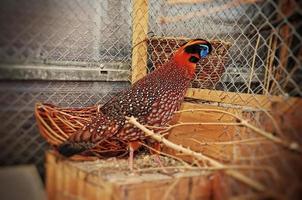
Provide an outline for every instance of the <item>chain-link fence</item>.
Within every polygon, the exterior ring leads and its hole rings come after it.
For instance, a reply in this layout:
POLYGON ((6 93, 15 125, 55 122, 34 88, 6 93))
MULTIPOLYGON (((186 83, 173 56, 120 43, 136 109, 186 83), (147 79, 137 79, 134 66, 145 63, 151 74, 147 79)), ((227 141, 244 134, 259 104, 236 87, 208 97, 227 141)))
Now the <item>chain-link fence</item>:
POLYGON ((8 81, 4 81, 0 83, 0 118, 2 122, 0 129, 1 137, 0 144, 2 148, 0 155, 0 161, 1 165, 30 164, 36 164, 42 176, 44 172, 44 157, 45 151, 48 147, 46 142, 39 133, 33 112, 34 112, 34 107, 37 102, 45 102, 64 107, 81 107, 90 106, 96 104, 102 104, 111 98, 124 88, 128 86, 128 84, 124 82, 51 82, 47 81, 43 82, 35 81, 8 81))
MULTIPOLYGON (((297 96, 301 96, 300 76, 301 56, 301 24, 298 19, 301 14, 300 5, 294 1, 212 1, 194 4, 189 1, 161 1, 149 1, 148 9, 148 32, 151 42, 158 40, 156 45, 151 43, 152 51, 149 55, 151 63, 163 63, 166 59, 160 56, 164 53, 170 53, 182 42, 182 38, 204 38, 210 40, 218 40, 221 45, 209 61, 209 65, 215 65, 224 58, 220 69, 213 68, 202 74, 203 69, 199 68, 196 74, 196 83, 193 87, 205 87, 227 91, 297 96), (205 78, 210 84, 204 85, 205 78)), ((25 2, 9 1, 2 1, 0 21, 2 27, 0 41, 1 47, 0 58, 2 62, 27 64, 32 63, 48 64, 46 68, 55 71, 51 66, 63 66, 67 68, 74 66, 84 66, 91 68, 105 69, 102 73, 106 75, 106 70, 114 69, 120 71, 130 69, 131 55, 131 41, 132 27, 131 20, 132 12, 131 1, 71 1, 67 0, 47 2, 35 0, 25 2)), ((68 78, 80 80, 82 78, 76 75, 68 78)), ((51 76, 47 79, 57 79, 51 76)))
MULTIPOLYGON (((297 108, 300 102, 290 103, 291 97, 301 97, 302 91, 302 56, 302 43, 301 2, 297 1, 265 1, 247 0, 211 1, 170 0, 166 1, 150 1, 149 6, 149 32, 148 61, 150 70, 166 61, 170 56, 171 52, 189 38, 203 38, 211 41, 214 48, 212 55, 202 61, 196 70, 196 76, 187 95, 189 98, 200 99, 202 103, 207 102, 212 105, 219 105, 220 109, 231 110, 235 108, 241 108, 240 116, 262 130, 270 131, 285 141, 296 141, 301 145, 301 138, 299 138, 299 126, 297 122, 301 117, 297 108)), ((254 143, 235 144, 239 141, 253 140, 260 136, 253 131, 239 127, 233 129, 225 125, 224 130, 218 129, 220 136, 213 141, 213 136, 202 135, 202 131, 208 132, 202 128, 199 133, 191 134, 190 137, 201 139, 206 145, 194 149, 208 154, 212 157, 234 164, 253 166, 267 166, 275 171, 279 179, 269 178, 270 175, 257 172, 252 170, 244 173, 262 183, 283 193, 283 198, 290 199, 296 198, 301 184, 301 159, 295 155, 275 144, 264 144, 260 141, 254 143), (235 141, 233 148, 230 155, 230 141, 235 141), (292 186, 287 186, 287 181, 291 182, 292 186), (214 144, 218 140, 221 145, 214 144)), ((238 195, 245 199, 258 199, 253 191, 242 188, 230 180, 226 185, 230 186, 232 195, 238 195)), ((178 141, 175 135, 175 141, 180 142, 185 146, 190 143, 178 141)))
POLYGON ((129 75, 131 48, 131 8, 130 1, 73 1, 69 0, 59 1, 51 1, 47 2, 38 0, 31 0, 22 2, 16 1, 1 1, 1 8, 0 21, 1 27, 0 36, 0 59, 2 63, 14 64, 12 66, 2 65, 1 72, 1 78, 33 79, 62 80, 127 80, 129 75))
POLYGON ((204 69, 200 67, 196 74, 197 87, 247 93, 301 96, 301 46, 301 22, 298 20, 301 15, 301 9, 299 3, 294 1, 209 1, 197 3, 193 1, 150 1, 150 7, 151 11, 150 16, 149 28, 153 35, 159 36, 153 40, 153 49, 151 58, 153 63, 163 62, 162 52, 169 53, 181 43, 183 37, 190 38, 203 38, 213 41, 219 41, 218 51, 214 51, 211 59, 208 60, 209 64, 216 67, 207 71, 207 73, 201 76, 200 75, 204 69), (220 66, 216 63, 222 60, 223 64, 223 69, 218 69, 220 66), (212 83, 206 85, 203 83, 208 81, 212 83), (229 51, 227 56, 224 50, 229 51))
MULTIPOLYGON (((143 5, 137 10, 133 10, 135 0, 123 1, 119 0, 101 1, 96 0, 86 1, 60 0, 49 1, 35 0, 23 1, 8 0, 0 2, 0 78, 63 80, 71 80, 75 82, 20 82, 2 81, 0 88, 1 92, 0 103, 2 124, 1 129, 1 145, 7 147, 0 154, 1 164, 11 164, 29 162, 41 163, 45 144, 37 133, 33 116, 33 106, 35 102, 40 101, 58 104, 62 106, 84 106, 103 102, 110 97, 107 92, 119 90, 127 86, 126 82, 78 82, 79 80, 94 81, 114 80, 123 81, 130 81, 130 68, 133 56, 132 51, 136 44, 132 37, 134 29, 139 28, 143 31, 142 37, 137 37, 137 41, 144 41, 149 47, 144 51, 137 52, 142 60, 146 54, 148 73, 166 61, 174 50, 189 38, 203 38, 212 42, 214 49, 212 55, 197 67, 196 76, 191 86, 195 92, 200 92, 203 96, 196 96, 202 101, 217 101, 221 104, 241 106, 248 110, 252 107, 251 112, 245 113, 257 127, 265 129, 265 122, 256 110, 265 109, 278 95, 283 100, 293 97, 302 97, 302 67, 301 62, 302 44, 301 2, 292 0, 267 1, 251 0, 149 0, 147 4, 147 12, 143 14, 143 5), (133 24, 132 18, 137 15, 144 16, 137 24, 133 24)), ((288 122, 287 127, 291 128, 291 135, 285 136, 301 142, 296 125, 288 122)), ((292 177, 292 166, 283 158, 281 169, 292 177)), ((267 154, 266 150, 256 150, 249 146, 244 150, 250 155, 267 154)), ((239 130, 233 139, 243 138, 239 130)), ((256 157, 246 162, 258 163, 256 157)), ((197 98, 190 91, 188 97, 197 98)), ((277 162, 275 158, 263 162, 277 162)))
POLYGON ((3 123, 0 127, 1 138, 0 143, 3 149, 0 154, 1 165, 7 165, 27 163, 34 163, 38 165, 40 172, 43 172, 44 162, 43 162, 46 144, 39 134, 33 114, 35 102, 46 102, 67 107, 80 107, 103 103, 123 88, 128 85, 127 81, 129 77, 131 54, 131 1, 75 1, 71 0, 55 1, 32 0, 28 1, 0 1, 0 76, 3 80, 0 84, 0 117, 3 123), (7 79, 36 79, 48 81, 11 81, 7 79), (94 80, 103 81, 120 81, 118 82, 90 82, 94 80), (60 82, 52 80, 71 80, 71 82, 60 82), (89 82, 78 82, 84 80, 89 82))
POLYGON ((87 62, 92 63, 125 61, 130 62, 131 40, 131 6, 130 1, 99 1, 95 0, 89 1, 74 1, 68 0, 47 2, 38 0, 31 0, 22 2, 16 1, 2 1, 1 4, 1 58, 2 61, 15 62, 60 62, 68 61, 68 64, 75 62, 87 62))

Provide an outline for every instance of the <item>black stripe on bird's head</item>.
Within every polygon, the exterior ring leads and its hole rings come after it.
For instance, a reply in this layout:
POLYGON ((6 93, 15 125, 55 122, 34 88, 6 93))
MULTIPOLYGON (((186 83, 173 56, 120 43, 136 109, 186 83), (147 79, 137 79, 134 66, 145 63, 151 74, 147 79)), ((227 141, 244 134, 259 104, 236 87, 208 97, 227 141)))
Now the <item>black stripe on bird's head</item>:
POLYGON ((195 72, 196 64, 199 60, 206 57, 210 54, 212 50, 212 46, 208 41, 201 39, 195 39, 189 41, 181 46, 179 48, 175 53, 173 59, 177 64, 179 66, 189 69, 191 75, 195 72))
POLYGON ((187 42, 180 46, 183 48, 184 52, 191 55, 189 59, 190 62, 197 63, 201 58, 205 58, 206 57, 211 53, 212 49, 212 45, 207 41, 203 39, 195 39, 187 42))

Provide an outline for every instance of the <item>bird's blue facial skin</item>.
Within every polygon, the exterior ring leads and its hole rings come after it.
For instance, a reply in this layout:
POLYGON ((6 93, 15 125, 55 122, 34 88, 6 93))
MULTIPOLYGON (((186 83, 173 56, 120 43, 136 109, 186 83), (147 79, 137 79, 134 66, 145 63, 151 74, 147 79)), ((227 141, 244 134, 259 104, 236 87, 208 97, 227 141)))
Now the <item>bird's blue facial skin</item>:
POLYGON ((201 44, 200 47, 201 47, 200 56, 201 58, 205 58, 209 53, 209 47, 206 45, 201 44))

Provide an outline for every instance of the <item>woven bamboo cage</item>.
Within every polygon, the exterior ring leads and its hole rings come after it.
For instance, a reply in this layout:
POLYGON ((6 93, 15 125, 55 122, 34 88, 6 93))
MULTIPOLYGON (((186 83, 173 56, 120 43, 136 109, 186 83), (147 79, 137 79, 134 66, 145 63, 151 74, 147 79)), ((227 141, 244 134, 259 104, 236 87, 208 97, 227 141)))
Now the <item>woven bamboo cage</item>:
MULTIPOLYGON (((93 106, 81 108, 62 108, 49 104, 45 104, 37 103, 35 107, 35 115, 38 127, 42 136, 51 144, 56 147, 61 144, 65 141, 74 133, 78 130, 82 128, 85 124, 90 122, 96 115, 98 111, 99 106, 93 106)), ((88 152, 85 152, 81 155, 90 156, 104 157, 113 156, 120 156, 124 155, 127 150, 126 144, 115 138, 110 138, 92 149, 88 152)), ((84 161, 86 159, 83 157, 84 161)))
MULTIPOLYGON (((219 82, 222 76, 225 71, 225 65, 228 60, 228 49, 230 48, 231 44, 228 42, 216 40, 211 40, 210 42, 213 48, 211 55, 199 61, 195 72, 196 76, 192 83, 191 83, 193 88, 203 88, 210 89, 215 88, 217 82, 219 82)), ((173 54, 173 52, 183 44, 190 40, 189 38, 178 38, 172 37, 174 38, 164 37, 152 37, 148 39, 148 50, 150 53, 150 57, 154 67, 156 68, 160 66, 169 60, 173 54)))

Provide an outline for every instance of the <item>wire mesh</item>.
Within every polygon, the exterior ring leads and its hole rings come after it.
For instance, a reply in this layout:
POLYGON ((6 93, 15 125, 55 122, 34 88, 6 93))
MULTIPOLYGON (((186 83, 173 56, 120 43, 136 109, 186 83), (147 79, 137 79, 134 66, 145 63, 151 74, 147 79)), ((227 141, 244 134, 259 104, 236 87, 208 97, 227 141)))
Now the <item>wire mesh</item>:
MULTIPOLYGON (((157 63, 165 62, 173 50, 183 42, 184 38, 203 38, 212 42, 219 41, 224 44, 229 44, 229 47, 222 48, 228 52, 226 56, 220 51, 214 51, 210 58, 205 61, 201 61, 201 67, 197 68, 196 75, 191 87, 199 90, 193 91, 204 91, 202 99, 210 102, 219 99, 220 107, 232 110, 234 107, 229 104, 241 105, 243 117, 260 129, 272 131, 284 140, 301 141, 299 137, 299 127, 294 121, 302 116, 293 111, 293 106, 288 105, 288 110, 281 109, 281 105, 274 105, 268 111, 275 117, 284 116, 283 121, 275 121, 267 115, 267 104, 273 105, 275 96, 280 96, 282 101, 287 104, 286 100, 290 97, 301 97, 302 84, 301 57, 302 46, 301 29, 301 2, 295 1, 265 1, 215 0, 211 1, 169 0, 167 1, 149 1, 149 30, 153 33, 149 34, 150 45, 148 54, 149 58, 149 71, 153 70, 157 63), (281 131, 271 127, 273 123, 283 127, 281 131), (223 66, 223 70, 219 70, 219 66, 223 66), (200 73, 205 75, 200 79, 200 73), (208 65, 212 66, 209 71, 208 65), (292 113, 295 117, 291 118, 292 113)), ((273 168, 281 178, 272 179, 269 175, 251 170, 245 173, 264 184, 284 193, 284 198, 289 199, 295 198, 299 191, 301 175, 301 160, 273 143, 265 144, 258 142, 253 144, 235 145, 231 158, 227 158, 229 145, 224 145, 218 150, 209 154, 213 157, 235 164, 255 166, 268 166, 273 168), (292 182, 291 187, 287 186, 288 179, 292 182)), ((221 133, 220 142, 225 142, 225 136, 229 134, 232 142, 259 137, 255 132, 238 127, 235 131, 228 131, 221 133)), ((238 195, 244 198, 258 199, 254 192, 240 186, 232 180, 228 180, 232 195, 238 195)), ((203 136, 205 142, 212 142, 210 136, 203 136)), ((227 126, 224 130, 230 130, 227 126)), ((204 148, 200 150, 205 153, 204 148)))
POLYGON ((38 102, 46 102, 63 107, 83 107, 98 104, 102 104, 111 98, 128 85, 126 82, 116 82, 112 83, 102 82, 39 82, 35 81, 25 82, 6 82, 0 82, 0 120, 3 122, 0 127, 1 138, 0 143, 2 150, 0 154, 0 161, 1 165, 27 164, 31 163, 36 164, 41 174, 43 174, 44 168, 44 157, 45 151, 48 147, 44 139, 40 135, 35 120, 34 113, 33 115, 34 105, 38 102))
POLYGON ((91 63, 98 62, 123 61, 130 62, 131 40, 131 26, 130 10, 131 6, 129 1, 100 1, 96 0, 88 1, 74 1, 68 0, 47 2, 39 0, 31 0, 22 2, 16 1, 1 1, 1 9, 0 22, 1 26, 0 37, 1 50, 0 59, 3 62, 49 62, 53 61, 58 62, 87 62, 91 63))
MULTIPOLYGON (((21 1, 0 1, 0 52, 1 73, 8 73, 1 67, 13 69, 15 63, 22 67, 34 64, 35 68, 40 67, 45 71, 32 71, 24 73, 24 69, 10 73, 13 79, 17 73, 21 79, 33 78, 38 79, 45 77, 57 80, 64 75, 66 79, 83 80, 90 80, 88 74, 75 73, 75 66, 89 70, 93 68, 108 70, 108 68, 116 71, 129 70, 131 54, 131 22, 130 1, 72 1, 68 0, 47 2, 39 0, 21 1), (66 68, 65 73, 55 73, 58 67, 66 68), (80 76, 87 75, 88 79, 80 76), (112 63, 105 65, 101 63, 112 63)), ((67 107, 79 107, 103 103, 121 88, 125 87, 126 83, 70 82, 15 82, 3 81, 0 86, 1 93, 0 98, 0 115, 3 122, 1 126, 1 144, 4 148, 0 155, 1 164, 8 165, 26 163, 35 163, 43 173, 44 151, 47 145, 39 135, 33 114, 34 104, 38 102, 47 102, 67 107)), ((110 73, 103 74, 103 71, 92 71, 100 76, 106 76, 104 80, 121 80, 117 77, 110 78, 110 73)), ((117 72, 114 76, 120 76, 117 72)))
MULTIPOLYGON (((285 95, 294 96, 301 96, 301 24, 297 18, 302 14, 297 1, 290 1, 289 9, 285 1, 195 1, 164 1, 150 1, 150 17, 149 28, 153 35, 161 37, 162 45, 155 53, 160 54, 164 51, 168 52, 175 47, 167 44, 171 40, 179 40, 184 37, 187 38, 202 38, 210 40, 217 40, 230 43, 231 47, 228 51, 229 60, 224 66, 224 74, 219 74, 221 80, 212 82, 207 88, 227 91, 257 94, 285 95)), ((221 56, 217 51, 212 56, 219 60, 221 56)), ((208 79, 211 80, 212 73, 216 73, 215 70, 212 72, 208 72, 208 79)), ((160 62, 154 58, 151 62, 155 63, 160 62)), ((200 84, 201 88, 205 88, 201 82, 200 84)), ((212 61, 212 65, 217 65, 212 61)), ((200 69, 198 73, 204 69, 200 69)))

